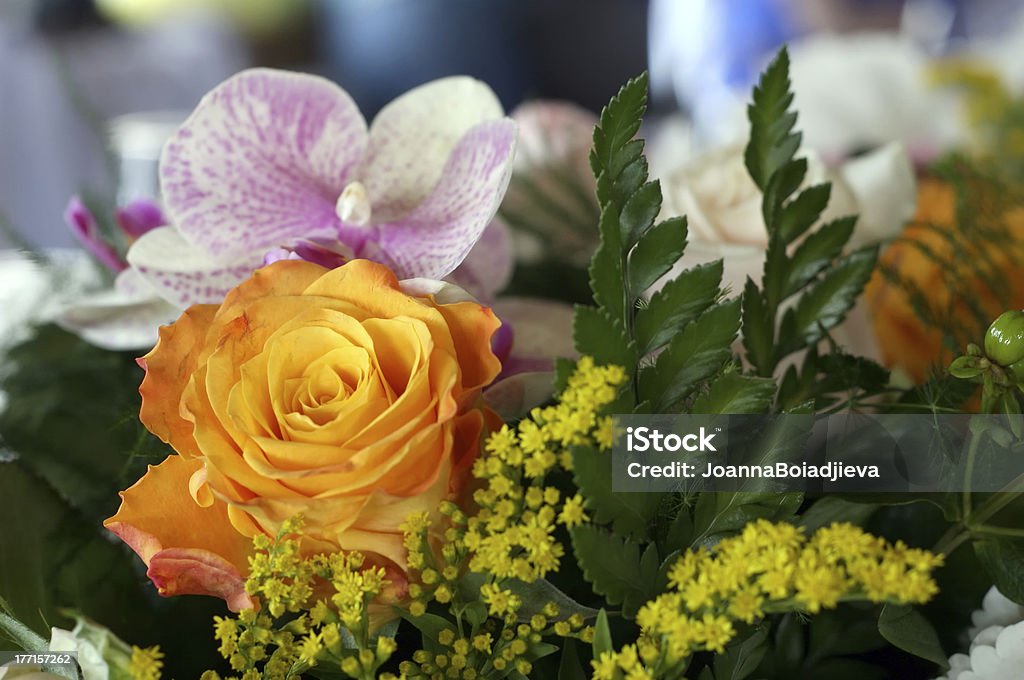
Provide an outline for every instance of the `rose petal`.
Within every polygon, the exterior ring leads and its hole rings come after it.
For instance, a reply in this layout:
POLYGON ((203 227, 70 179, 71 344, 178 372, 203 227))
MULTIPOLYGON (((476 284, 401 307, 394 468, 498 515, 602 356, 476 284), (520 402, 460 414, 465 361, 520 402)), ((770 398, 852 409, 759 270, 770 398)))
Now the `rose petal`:
MULTIPOLYGON (((88 342, 96 346, 113 351, 136 350, 147 350, 153 347, 158 337, 158 327, 174 320, 180 313, 179 309, 154 295, 143 297, 125 293, 116 288, 83 297, 61 312, 56 320, 60 326, 75 333, 88 342)), ((122 273, 119 277, 135 273, 129 269, 122 273)))
POLYGON ((138 239, 128 251, 128 261, 152 286, 161 297, 179 308, 184 308, 196 303, 216 303, 223 299, 226 293, 241 282, 262 264, 262 252, 253 254, 244 260, 226 263, 222 260, 214 260, 203 251, 188 243, 177 230, 171 227, 162 227, 150 231, 138 239))
POLYGON ((391 102, 378 113, 370 128, 370 143, 362 179, 373 202, 374 222, 392 221, 414 208, 434 189, 443 173, 448 157, 466 133, 482 122, 499 119, 503 116, 503 109, 496 96, 486 84, 464 75, 437 80, 413 89, 391 102))
POLYGON ((423 278, 442 279, 454 270, 465 258, 494 216, 508 183, 515 146, 515 124, 507 120, 485 122, 475 127, 462 138, 451 154, 434 191, 411 212, 399 221, 379 225, 379 246, 393 264, 399 278, 423 278))
POLYGON ((362 161, 367 139, 365 121, 347 93, 329 81, 317 76, 256 68, 234 76, 207 94, 166 147, 160 163, 161 184, 170 217, 188 241, 223 262, 291 241, 295 237, 336 236, 339 223, 334 207, 354 167, 362 161))
POLYGON ((917 200, 916 179, 911 161, 903 145, 895 142, 847 162, 839 171, 842 180, 849 188, 855 203, 854 212, 859 211, 859 219, 849 246, 855 247, 896 237, 915 213, 917 200))
POLYGON ((139 418, 149 430, 183 456, 196 457, 202 455, 193 439, 193 424, 180 416, 180 402, 187 383, 195 369, 198 357, 217 307, 213 305, 197 305, 186 310, 176 322, 159 328, 159 340, 154 348, 142 359, 146 373, 139 390, 143 400, 139 418))
POLYGON ((163 595, 190 594, 213 595, 225 599, 234 612, 253 605, 245 593, 243 573, 248 571, 247 559, 251 549, 251 541, 236 531, 229 521, 226 505, 216 502, 207 507, 200 507, 189 494, 189 479, 203 466, 202 462, 171 455, 158 466, 150 466, 145 476, 129 489, 121 493, 122 503, 116 515, 106 520, 104 525, 128 544, 149 567, 148 574, 163 595))
POLYGON ((486 228, 480 238, 460 265, 450 274, 449 278, 481 300, 488 301, 507 285, 512 276, 513 262, 509 231, 504 221, 496 217, 486 228))

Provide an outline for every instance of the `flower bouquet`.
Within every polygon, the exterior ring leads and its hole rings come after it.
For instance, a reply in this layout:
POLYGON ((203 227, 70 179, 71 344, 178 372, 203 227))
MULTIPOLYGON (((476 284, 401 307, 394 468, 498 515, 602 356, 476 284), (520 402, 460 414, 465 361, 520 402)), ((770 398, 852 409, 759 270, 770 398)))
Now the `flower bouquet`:
POLYGON ((665 177, 651 180, 640 131, 648 91, 644 75, 625 84, 593 125, 580 111, 530 108, 509 120, 485 84, 455 77, 421 86, 384 108, 369 127, 345 91, 318 77, 267 70, 243 71, 208 94, 165 147, 160 167, 163 207, 139 203, 118 210, 115 229, 78 201, 68 208, 71 227, 115 276, 108 289, 84 297, 7 354, 3 385, 9 404, 1 416, 0 631, 24 652, 3 677, 39 671, 84 678, 696 678, 708 680, 755 678, 1018 677, 1024 657, 1023 477, 1007 474, 1019 457, 1024 318, 1015 282, 1019 188, 994 155, 952 156, 933 166, 914 215, 911 166, 891 147, 833 170, 802 148, 784 49, 762 75, 749 108, 750 140, 665 177), (889 473, 867 433, 890 426, 900 486, 834 486, 819 477, 817 423, 844 427, 867 482, 889 473), (731 460, 741 454, 759 477, 702 483, 664 472, 731 460), (875 326, 873 353, 900 374, 852 351, 863 301, 875 326), (635 459, 641 440, 666 449, 635 459), (641 438, 656 427, 678 428, 666 437, 641 438))

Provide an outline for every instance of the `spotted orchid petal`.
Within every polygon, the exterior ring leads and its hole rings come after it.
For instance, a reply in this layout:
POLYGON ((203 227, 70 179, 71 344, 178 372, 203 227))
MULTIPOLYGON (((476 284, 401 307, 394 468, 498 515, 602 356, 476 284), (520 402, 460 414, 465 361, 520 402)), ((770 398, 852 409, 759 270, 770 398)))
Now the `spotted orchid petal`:
POLYGON ((450 155, 436 187, 416 208, 399 220, 378 225, 377 245, 401 278, 444 278, 463 261, 495 214, 509 182, 516 137, 516 126, 511 120, 498 120, 479 124, 463 136, 450 155))
POLYGON ((157 296, 150 285, 134 269, 127 269, 118 275, 113 288, 92 294, 76 300, 74 304, 58 314, 56 321, 62 327, 75 333, 91 344, 108 350, 123 351, 152 347, 156 343, 159 325, 170 323, 180 315, 180 309, 157 296))
POLYGON ((262 254, 254 254, 235 261, 213 258, 204 251, 190 244, 175 228, 162 227, 147 232, 132 245, 127 254, 129 263, 151 286, 160 297, 181 309, 197 303, 217 303, 222 301, 227 292, 250 276, 253 270, 262 265, 262 254))
POLYGON ((494 299, 495 295, 509 283, 513 271, 514 261, 509 230, 505 222, 496 217, 487 227, 461 264, 450 274, 449 279, 467 290, 479 299, 486 302, 494 299))
POLYGON ((340 224, 335 204, 365 154, 367 131, 365 120, 347 93, 332 82, 317 76, 256 68, 236 75, 209 92, 165 148, 160 165, 161 184, 170 218, 187 241, 223 263, 300 238, 338 235, 340 224))
POLYGON ((495 94, 486 84, 464 75, 436 80, 413 89, 394 100, 382 109, 373 120, 369 133, 370 143, 361 177, 371 199, 375 222, 390 222, 409 212, 429 195, 441 178, 449 156, 466 134, 480 123, 502 119, 503 109, 495 94))

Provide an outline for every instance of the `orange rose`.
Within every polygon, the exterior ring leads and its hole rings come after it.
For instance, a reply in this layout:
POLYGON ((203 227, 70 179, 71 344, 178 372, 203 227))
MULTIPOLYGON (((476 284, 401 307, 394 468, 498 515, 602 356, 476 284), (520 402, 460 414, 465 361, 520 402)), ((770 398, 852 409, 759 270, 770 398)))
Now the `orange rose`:
POLYGON ((104 524, 131 546, 148 565, 148 574, 163 595, 210 594, 222 597, 235 612, 253 604, 243 588, 253 535, 274 535, 284 521, 300 513, 304 518, 304 551, 358 550, 391 573, 400 588, 407 560, 399 527, 412 512, 436 511, 442 500, 457 496, 479 449, 485 415, 480 392, 501 370, 489 340, 500 324, 491 310, 470 301, 442 304, 424 292, 433 282, 399 282, 387 267, 358 259, 331 271, 303 261, 281 261, 260 270, 228 294, 222 305, 193 305, 174 324, 161 328, 158 345, 142 360, 147 374, 141 386, 143 424, 177 451, 125 492, 119 512, 104 524))
POLYGON ((1021 266, 1021 246, 1024 242, 1024 209, 1016 208, 996 216, 974 215, 980 224, 986 219, 995 220, 997 228, 1005 232, 1005 238, 987 240, 981 235, 966 235, 958 227, 956 196, 951 184, 933 179, 924 179, 919 184, 918 207, 914 220, 897 240, 882 252, 878 269, 866 288, 865 294, 883 361, 887 366, 902 369, 916 383, 924 382, 933 369, 945 367, 954 357, 952 349, 944 344, 944 333, 952 333, 960 350, 969 342, 980 342, 988 323, 1007 308, 1024 308, 1024 270, 1021 266), (904 285, 897 284, 884 274, 885 270, 895 274, 900 281, 921 293, 931 319, 921 319, 904 285))

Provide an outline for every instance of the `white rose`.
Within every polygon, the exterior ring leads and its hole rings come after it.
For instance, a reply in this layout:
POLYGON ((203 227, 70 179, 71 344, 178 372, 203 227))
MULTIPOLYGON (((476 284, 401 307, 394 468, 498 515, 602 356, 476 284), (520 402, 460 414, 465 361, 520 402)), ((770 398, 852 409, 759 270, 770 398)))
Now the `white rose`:
MULTIPOLYGON (((662 179, 664 199, 661 218, 686 214, 689 226, 689 243, 681 260, 661 282, 667 281, 684 269, 720 258, 724 260, 723 286, 735 293, 742 291, 747 276, 760 282, 768 238, 761 210, 762 195, 745 169, 742 145, 734 145, 701 156, 662 179)), ((902 146, 894 142, 850 161, 835 169, 829 169, 814 152, 807 154, 808 169, 803 187, 832 182, 831 199, 820 223, 842 216, 856 214, 860 216, 850 244, 851 248, 895 237, 913 214, 916 206, 916 185, 911 162, 902 146)), ((862 354, 870 356, 876 353, 869 333, 858 323, 840 333, 842 342, 862 354)))

